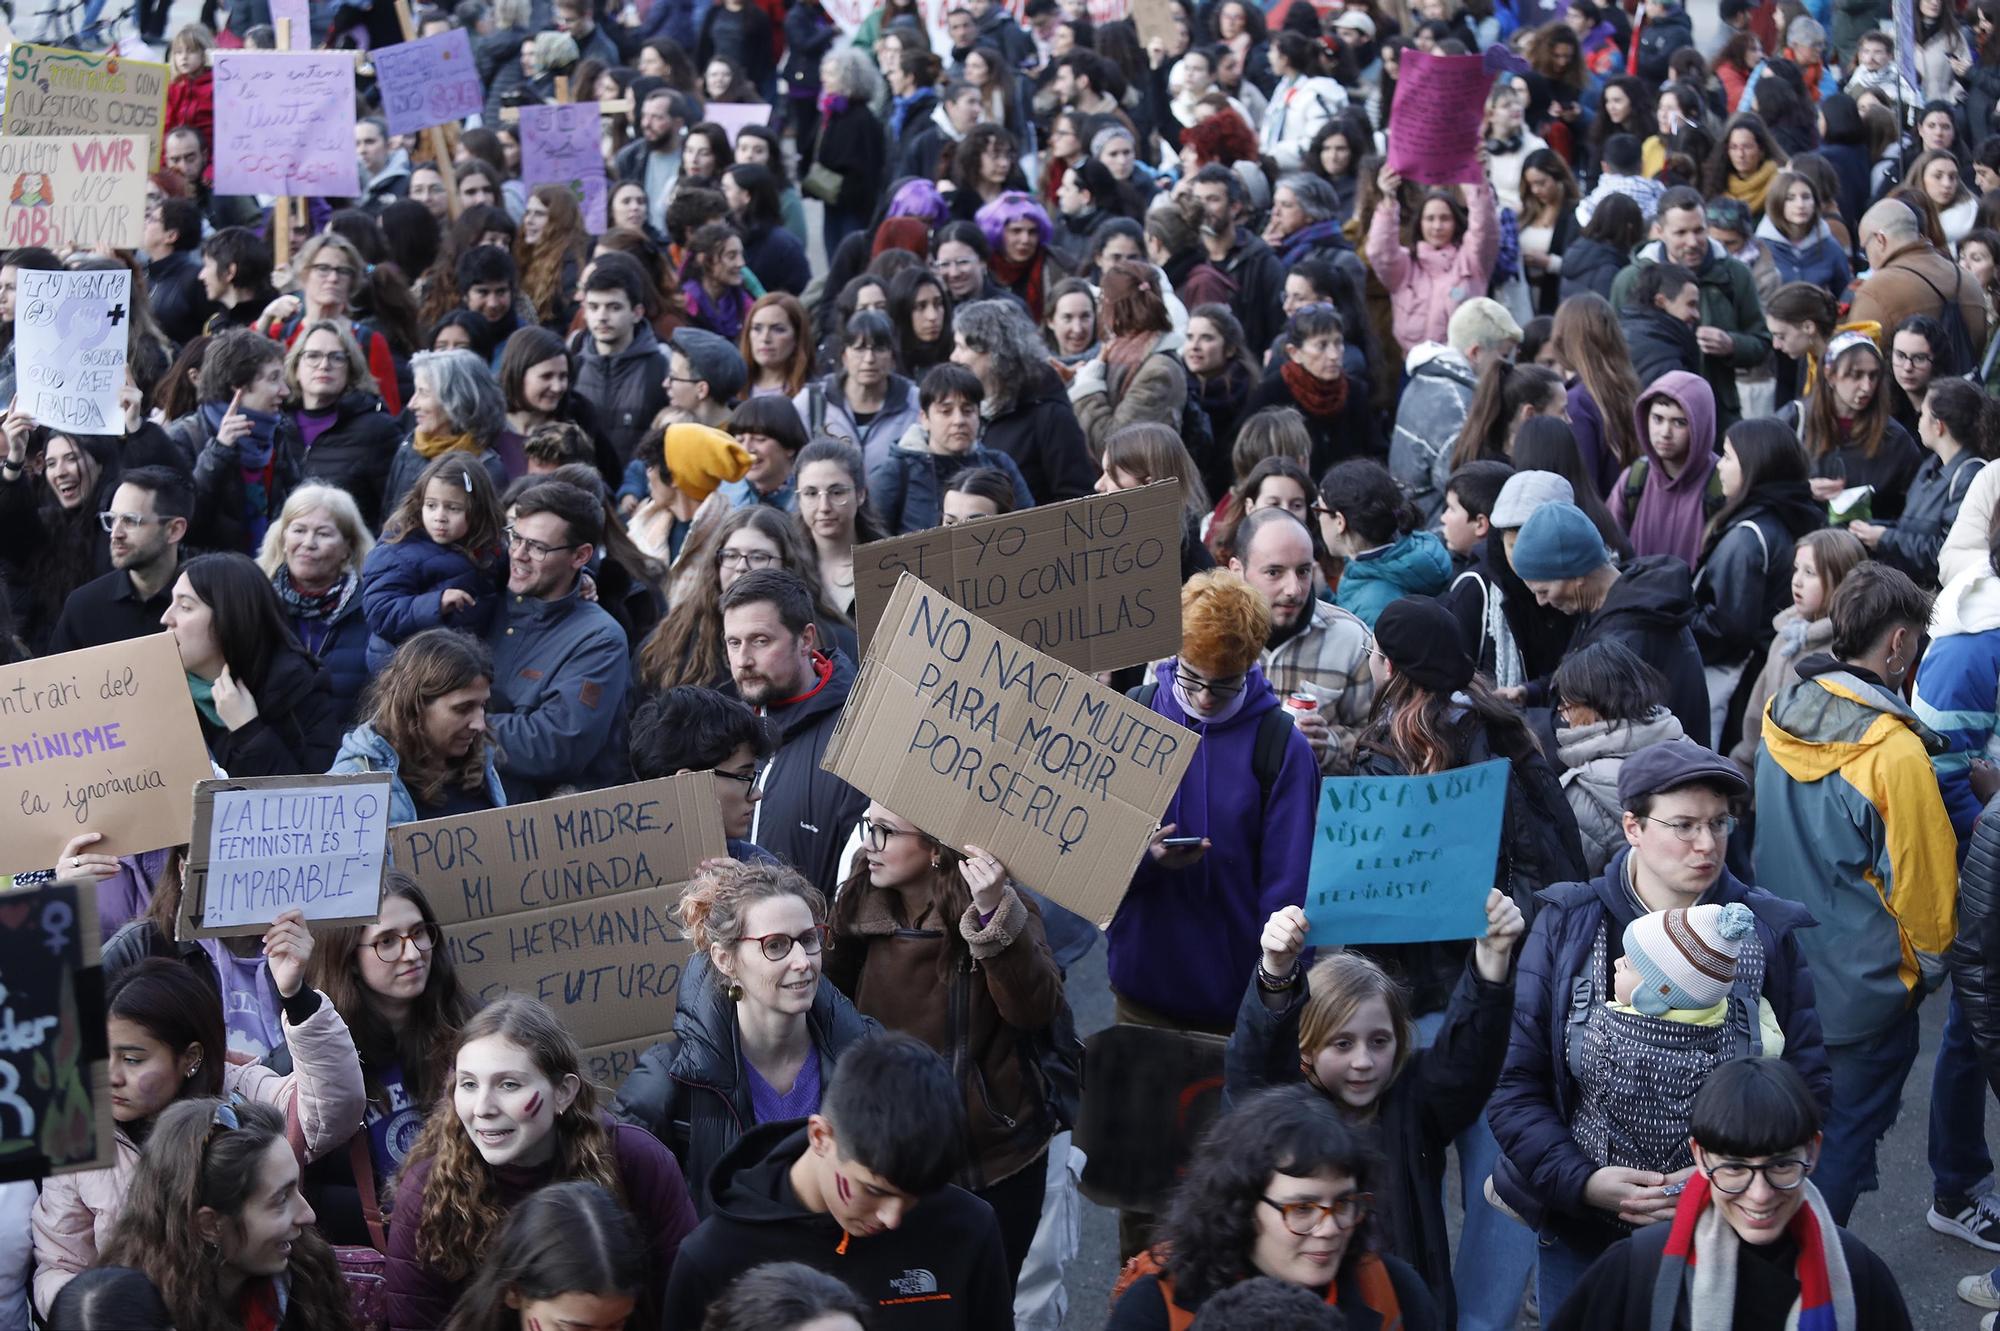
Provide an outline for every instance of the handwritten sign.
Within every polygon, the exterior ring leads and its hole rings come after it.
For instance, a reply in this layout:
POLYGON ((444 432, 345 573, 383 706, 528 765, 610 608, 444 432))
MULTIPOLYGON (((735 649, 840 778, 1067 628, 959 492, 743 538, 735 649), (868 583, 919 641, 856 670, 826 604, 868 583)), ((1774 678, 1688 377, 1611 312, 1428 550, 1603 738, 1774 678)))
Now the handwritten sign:
POLYGON ((7 51, 4 115, 0 113, 0 132, 7 136, 141 135, 147 139, 144 161, 149 164, 161 161, 169 67, 162 63, 18 42, 7 51))
POLYGON ((407 134, 481 113, 484 95, 466 29, 454 28, 443 33, 375 50, 372 56, 389 131, 393 135, 407 134))
POLYGON ((598 235, 606 229, 607 186, 600 137, 599 108, 595 102, 583 102, 521 107, 521 181, 529 187, 546 183, 569 185, 578 192, 587 231, 598 235))
POLYGON ((703 859, 726 853, 714 775, 700 772, 507 808, 395 827, 389 833, 392 862, 422 885, 443 929, 460 980, 486 1000, 505 992, 527 992, 553 1007, 587 1048, 592 1078, 615 1086, 631 1071, 639 1054, 671 1031, 679 977, 689 949, 673 919, 673 909, 703 859))
POLYGON ((202 781, 196 788, 182 909, 176 932, 181 939, 261 934, 281 912, 297 908, 311 921, 333 924, 370 923, 378 917, 388 829, 389 773, 270 777, 202 781))
POLYGON ((1508 762, 1495 760, 1434 775, 1390 778, 1334 777, 1322 780, 1306 904, 1312 946, 1432 941, 1478 937, 1486 931, 1485 901, 1494 879, 1508 778, 1508 762))
POLYGON ((115 1152, 110 1106, 102 973, 100 968, 94 882, 61 882, 36 889, 0 894, 0 1063, 0 1182, 112 1166, 115 1152))
POLYGON ((997 855, 1014 877, 1091 920, 1106 918, 1115 906, 1195 750, 1196 736, 1074 669, 999 631, 909 575, 902 576, 889 602, 821 766, 958 850, 974 844, 997 855))
POLYGON ((39 272, 19 269, 16 305, 18 389, 20 404, 41 425, 93 434, 125 434, 124 413, 117 397, 123 385, 129 339, 131 273, 124 271, 39 272))
POLYGON ((741 130, 747 126, 766 126, 770 124, 774 108, 764 103, 739 104, 735 103, 709 102, 704 107, 703 120, 719 125, 724 129, 731 144, 735 143, 741 130))
POLYGON ((66 841, 84 830, 102 834, 93 852, 120 856, 180 844, 188 838, 194 785, 213 775, 178 651, 170 634, 162 634, 30 661, 0 670, 0 844, 0 865, 11 873, 54 866, 66 841))
POLYGON ((1487 92, 1492 76, 1481 56, 1439 56, 1412 49, 1403 56, 1388 128, 1388 166, 1412 181, 1435 186, 1482 182, 1485 176, 1476 155, 1487 92))
POLYGON ((864 648, 901 574, 909 573, 1028 646, 1088 673, 1110 670, 1172 656, 1181 646, 1180 601, 1181 498, 1175 482, 1161 482, 1135 490, 1085 498, 915 533, 861 546, 854 553, 858 623, 864 648))
POLYGON ((32 245, 63 251, 73 248, 136 248, 144 243, 147 139, 134 135, 47 137, 16 137, 0 133, 0 250, 32 245))
POLYGON ((355 120, 354 58, 351 52, 275 52, 219 51, 214 54, 215 193, 225 195, 352 197, 361 191, 352 135, 355 120))

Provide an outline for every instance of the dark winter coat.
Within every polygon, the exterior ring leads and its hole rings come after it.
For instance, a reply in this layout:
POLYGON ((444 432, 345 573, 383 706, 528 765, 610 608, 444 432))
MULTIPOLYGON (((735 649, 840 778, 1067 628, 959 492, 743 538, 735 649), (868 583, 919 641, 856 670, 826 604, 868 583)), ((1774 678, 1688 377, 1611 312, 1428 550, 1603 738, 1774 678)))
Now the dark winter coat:
POLYGON ((1900 517, 1888 524, 1874 552, 1874 557, 1907 573, 1923 588, 1936 586, 1939 580, 1938 558, 1945 537, 1956 521, 1963 499, 1985 463, 1968 448, 1946 465, 1934 454, 1928 454, 1911 482, 1900 517))
POLYGON ((1498 594, 1505 627, 1521 657, 1525 679, 1530 682, 1532 703, 1536 681, 1544 686, 1567 651, 1575 620, 1539 603, 1505 558, 1503 533, 1492 531, 1467 568, 1455 576, 1449 589, 1439 598, 1460 624, 1464 646, 1488 679, 1495 678, 1498 645, 1487 627, 1489 598, 1498 594))
POLYGON ((1619 316, 1635 374, 1642 389, 1658 380, 1661 375, 1677 370, 1699 375, 1702 367, 1701 351, 1694 329, 1654 305, 1634 306, 1621 309, 1619 316))
MULTIPOLYGON (((1919 446, 1899 423, 1889 419, 1872 457, 1857 445, 1842 445, 1814 463, 1823 468, 1828 465, 1826 457, 1838 457, 1840 474, 1848 487, 1874 486, 1870 519, 1878 523, 1900 519, 1921 468, 1933 455, 1919 446)), ((1776 416, 1803 434, 1801 424, 1810 399, 1801 397, 1779 409, 1776 416)))
POLYGON ((343 719, 332 695, 329 676, 313 658, 301 651, 280 648, 274 652, 263 681, 251 689, 259 714, 234 732, 214 724, 197 710, 197 718, 212 758, 230 777, 279 776, 326 773, 343 736, 343 719))
POLYGON ((358 716, 360 698, 372 678, 366 659, 368 628, 363 612, 358 572, 350 574, 356 581, 353 589, 335 611, 321 618, 309 619, 290 613, 286 618, 306 649, 320 665, 326 675, 336 711, 343 727, 351 726, 358 716))
MULTIPOLYGON (((743 1076, 737 1017, 705 955, 696 952, 681 973, 673 1037, 649 1047, 620 1088, 610 1110, 617 1118, 653 1133, 673 1152, 691 1186, 698 1215, 705 1217, 714 1211, 707 1185, 717 1162, 757 1123, 747 1079, 743 1076)), ((878 1029, 877 1022, 857 1012, 844 994, 823 977, 807 1017, 807 1026, 824 1087, 844 1049, 878 1029)))
MULTIPOLYGON (((761 89, 771 85, 776 76, 776 61, 771 17, 754 0, 750 1, 733 15, 742 26, 741 51, 721 51, 743 65, 746 76, 752 85, 761 89)), ((711 3, 700 26, 695 55, 697 69, 705 69, 718 52, 715 30, 727 7, 721 3, 711 3)))
POLYGON ((200 332, 208 317, 211 307, 199 278, 201 263, 198 245, 190 249, 174 251, 164 258, 151 261, 146 268, 148 294, 155 317, 164 333, 177 345, 186 343, 200 332))
MULTIPOLYGON (((415 448, 413 432, 398 447, 389 460, 386 481, 383 487, 381 522, 386 525, 403 497, 434 459, 425 457, 415 448)), ((497 493, 504 492, 510 480, 504 462, 491 443, 475 456, 477 461, 485 468, 497 493)))
POLYGON ((1814 500, 1804 481, 1778 481, 1758 485, 1728 521, 1728 527, 1708 551, 1694 580, 1696 615, 1691 629, 1705 665, 1731 666, 1762 657, 1775 635, 1772 618, 1791 601, 1790 588, 1795 544, 1804 535, 1825 525, 1825 506, 1814 500))
POLYGON ((781 225, 773 224, 747 230, 744 235, 745 264, 767 290, 798 295, 805 291, 812 278, 811 266, 800 240, 781 225))
MULTIPOLYGON (((1488 1120, 1503 1153, 1492 1177, 1498 1196, 1545 1236, 1554 1235, 1584 1253, 1602 1249, 1622 1231, 1584 1202, 1584 1184, 1597 1166, 1572 1139, 1569 1126, 1579 1095, 1565 1054, 1573 1007, 1572 979, 1585 973, 1599 924, 1606 926, 1611 960, 1622 951, 1622 933, 1640 911, 1626 878, 1627 849, 1614 857, 1603 874, 1589 882, 1558 883, 1538 893, 1540 906, 1517 963, 1512 1034, 1499 1084, 1488 1108, 1488 1120)), ((1815 985, 1795 933, 1816 923, 1803 907, 1741 883, 1725 868, 1701 899, 1702 904, 1744 903, 1752 910, 1766 966, 1762 997, 1769 1002, 1786 1041, 1782 1057, 1801 1073, 1824 1112, 1831 1100, 1832 1080, 1815 1003, 1815 985)))
MULTIPOLYGON (((168 427, 175 443, 194 459, 193 477, 196 494, 195 512, 184 541, 188 547, 208 551, 254 554, 251 529, 246 522, 246 488, 236 446, 219 442, 199 409, 168 427)), ((287 497, 303 478, 304 449, 297 427, 289 413, 278 414, 272 455, 273 475, 266 494, 267 519, 275 522, 287 497)))
POLYGON ((345 490, 354 500, 365 520, 371 520, 382 510, 386 477, 402 436, 402 428, 377 395, 353 392, 344 394, 334 406, 335 421, 305 449, 301 473, 306 480, 317 481, 345 490))
POLYGON ((855 662, 844 652, 836 649, 824 661, 824 683, 811 696, 784 708, 765 710, 765 718, 778 744, 763 777, 763 798, 757 806, 753 841, 807 877, 831 899, 841 879, 840 853, 849 830, 859 822, 868 797, 820 767, 856 678, 855 662))
POLYGON ((587 336, 580 338, 573 394, 592 403, 603 438, 610 442, 621 463, 629 462, 640 439, 647 433, 657 413, 668 404, 664 385, 670 357, 649 326, 641 322, 626 350, 607 357, 598 351, 594 340, 587 336))
MULTIPOLYGON (((1378 1151, 1389 1167, 1376 1187, 1373 1211, 1389 1252, 1417 1269, 1443 1301, 1447 1326, 1455 1321, 1450 1245, 1442 1196, 1446 1149, 1459 1133, 1478 1120, 1499 1078, 1514 1010, 1512 983, 1488 984, 1468 962, 1454 990, 1437 1035, 1428 1047, 1414 1051, 1400 1074, 1374 1104, 1378 1151)), ((1237 1101, 1261 1087, 1293 1083, 1301 1079, 1299 1025, 1311 989, 1303 974, 1278 1011, 1266 1007, 1254 977, 1247 990, 1225 1056, 1225 1100, 1237 1101)))
POLYGON ((2000 795, 1996 795, 1977 817, 1966 850, 1959 881, 1957 933, 1945 956, 1955 995, 1963 1011, 1981 1065, 1991 1086, 2000 1094, 2000 795))
POLYGON ((1688 566, 1672 555, 1641 556, 1626 565, 1596 612, 1579 618, 1569 647, 1571 654, 1596 641, 1618 641, 1660 671, 1667 681, 1666 704, 1690 736, 1703 736, 1710 731, 1708 697, 1702 659, 1692 631, 1696 610, 1688 566))
POLYGON ((792 97, 798 97, 805 89, 816 93, 821 87, 820 64, 840 35, 840 29, 818 2, 796 3, 788 9, 783 20, 785 55, 782 71, 792 97))
POLYGON ((1001 472, 1013 482, 1016 509, 1032 507, 1035 501, 1011 456, 977 445, 958 456, 934 454, 913 444, 922 444, 919 425, 868 474, 868 497, 873 510, 890 534, 897 535, 938 527, 942 521, 942 496, 954 476, 969 468, 990 468, 1001 472))
POLYGON ((1684 8, 1676 6, 1658 18, 1646 17, 1637 40, 1637 75, 1655 86, 1668 80, 1670 58, 1678 50, 1694 46, 1692 20, 1684 8))
POLYGON ((1091 461, 1084 435, 1064 389, 1052 370, 1043 368, 1034 383, 1018 388, 1009 407, 986 422, 979 442, 983 447, 1004 453, 1013 458, 1036 503, 1042 505, 1092 494, 1098 471, 1091 461))
POLYGON ((1244 327, 1246 345, 1264 348, 1284 326, 1283 297, 1286 270, 1268 244, 1246 228, 1238 225, 1232 248, 1224 258, 1212 265, 1237 283, 1237 295, 1233 307, 1244 327))
POLYGON ((882 126, 864 101, 852 101, 845 110, 826 118, 806 160, 801 163, 802 174, 817 163, 842 176, 834 211, 863 219, 871 216, 887 182, 882 126))
POLYGON ((1558 209, 1548 253, 1563 260, 1561 270, 1528 279, 1533 296, 1533 308, 1536 315, 1554 315, 1561 300, 1570 293, 1564 291, 1564 280, 1570 272, 1570 253, 1581 242, 1581 230, 1572 207, 1558 209))
POLYGON ((1303 418, 1311 443, 1310 474, 1320 476, 1335 463, 1356 458, 1385 461, 1387 448, 1364 381, 1349 376, 1344 402, 1339 413, 1330 417, 1312 415, 1296 400, 1280 374, 1266 376, 1252 389, 1244 408, 1244 417, 1269 407, 1287 407, 1297 410, 1303 418))
POLYGON ((482 639, 488 636, 502 609, 507 563, 498 550, 491 551, 486 559, 475 560, 456 547, 439 545, 424 531, 417 529, 401 540, 379 542, 368 555, 362 571, 361 600, 370 634, 366 650, 367 668, 372 674, 385 668, 400 642, 427 629, 443 627, 466 631, 482 639), (447 612, 439 608, 443 592, 454 589, 471 593, 474 604, 447 612))
POLYGON ((1563 266, 1559 278, 1559 294, 1563 301, 1588 291, 1610 299, 1612 286, 1618 274, 1630 261, 1630 255, 1591 237, 1579 235, 1563 252, 1563 266))

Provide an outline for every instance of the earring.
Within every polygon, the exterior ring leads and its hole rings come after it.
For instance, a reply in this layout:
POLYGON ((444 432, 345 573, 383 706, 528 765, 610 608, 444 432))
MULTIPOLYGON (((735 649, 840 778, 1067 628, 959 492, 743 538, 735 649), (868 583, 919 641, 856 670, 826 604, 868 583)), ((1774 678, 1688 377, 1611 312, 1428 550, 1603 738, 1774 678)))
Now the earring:
POLYGON ((202 1062, 199 1058, 190 1063, 187 1076, 191 1077, 197 1074, 201 1070, 202 1062))
POLYGON ((732 979, 727 985, 725 991, 727 997, 733 1002, 741 1002, 745 996, 745 992, 740 982, 732 979))
POLYGON ((941 860, 939 854, 934 852, 931 859, 931 867, 934 871, 941 868, 941 860))

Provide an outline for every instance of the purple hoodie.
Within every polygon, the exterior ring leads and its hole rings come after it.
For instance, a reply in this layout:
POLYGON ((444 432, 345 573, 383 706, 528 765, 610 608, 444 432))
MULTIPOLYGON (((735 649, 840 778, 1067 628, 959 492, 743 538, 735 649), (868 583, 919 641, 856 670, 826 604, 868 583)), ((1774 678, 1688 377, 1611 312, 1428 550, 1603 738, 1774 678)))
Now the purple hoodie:
POLYGON ((1160 822, 1176 825, 1176 835, 1203 835, 1214 844, 1191 869, 1163 871, 1149 854, 1142 859, 1107 931, 1109 979, 1114 992, 1173 1020, 1229 1031, 1257 960, 1264 921, 1281 906, 1304 905, 1320 777, 1309 743, 1296 730, 1290 735, 1280 773, 1265 806, 1251 763, 1260 716, 1281 705, 1258 666, 1249 671, 1245 703, 1232 717, 1211 727, 1187 717, 1174 693, 1172 661, 1155 665, 1156 689, 1150 709, 1202 737, 1191 762, 1160 822))
POLYGON ((1702 538, 1708 515, 1704 507, 1709 479, 1717 464, 1715 429, 1716 413, 1712 389, 1701 376, 1684 371, 1668 371, 1643 390, 1634 408, 1635 424, 1649 463, 1644 487, 1633 513, 1625 512, 1625 488, 1621 480, 1610 496, 1610 511, 1628 528, 1635 555, 1674 555, 1693 568, 1699 560, 1702 538), (1647 420, 1650 399, 1666 395, 1680 404, 1689 419, 1691 438, 1687 464, 1678 477, 1669 478, 1652 444, 1647 420))

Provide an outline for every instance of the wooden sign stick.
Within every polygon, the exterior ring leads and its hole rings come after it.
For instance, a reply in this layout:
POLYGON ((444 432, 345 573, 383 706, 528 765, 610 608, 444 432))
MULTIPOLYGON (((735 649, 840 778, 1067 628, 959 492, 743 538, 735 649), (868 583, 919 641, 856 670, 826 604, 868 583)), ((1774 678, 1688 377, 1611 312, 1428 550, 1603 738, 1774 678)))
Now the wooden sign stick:
MULTIPOLYGON (((432 126, 426 131, 435 163, 447 189, 448 215, 454 222, 460 215, 462 206, 456 181, 456 172, 451 150, 444 126, 432 126)), ((408 0, 396 0, 396 12, 405 42, 418 39, 408 0)))
MULTIPOLYGON (((272 213, 272 238, 274 265, 281 270, 288 269, 291 257, 292 233, 291 198, 282 194, 274 199, 272 213)), ((276 21, 278 51, 290 51, 292 19, 279 17, 276 21)))

